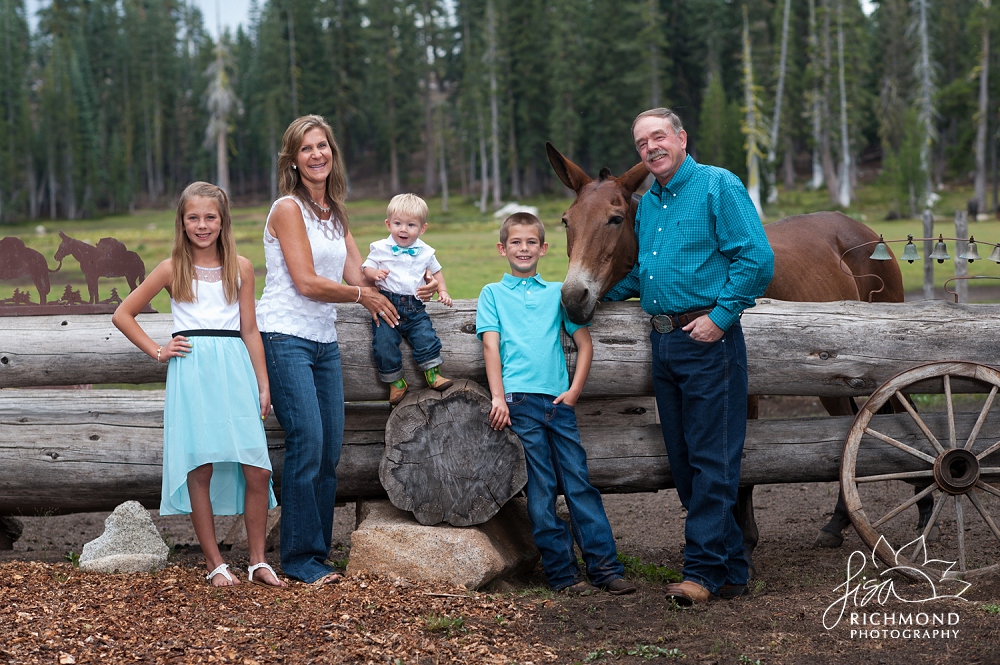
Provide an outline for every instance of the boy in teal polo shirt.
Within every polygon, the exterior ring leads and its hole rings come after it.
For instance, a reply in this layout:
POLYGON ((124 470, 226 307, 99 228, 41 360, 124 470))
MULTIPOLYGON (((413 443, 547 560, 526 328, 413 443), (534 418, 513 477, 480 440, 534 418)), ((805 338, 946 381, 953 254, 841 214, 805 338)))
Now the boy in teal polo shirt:
POLYGON ((511 271, 500 282, 486 285, 479 296, 477 312, 477 335, 483 341, 485 363, 492 399, 490 423, 495 430, 509 425, 522 441, 527 467, 526 497, 535 542, 540 552, 543 566, 552 589, 589 596, 599 587, 616 595, 631 593, 637 589, 623 579, 623 565, 618 561, 615 543, 599 492, 589 482, 585 451, 581 445, 574 409, 588 375, 594 348, 587 328, 572 324, 561 304, 561 283, 544 281, 537 273, 537 262, 547 251, 544 226, 536 216, 517 212, 503 221, 497 250, 509 261, 511 271), (560 329, 564 326, 579 348, 575 374, 570 385, 560 338, 560 329), (556 498, 561 489, 569 509, 572 530, 556 514, 556 498), (573 549, 574 536, 582 552, 590 584, 581 576, 573 549))

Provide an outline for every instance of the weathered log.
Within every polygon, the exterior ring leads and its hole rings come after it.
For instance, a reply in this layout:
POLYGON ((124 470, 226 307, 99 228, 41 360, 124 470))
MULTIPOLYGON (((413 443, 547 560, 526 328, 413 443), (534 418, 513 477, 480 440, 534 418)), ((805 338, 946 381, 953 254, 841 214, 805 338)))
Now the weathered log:
POLYGON ((499 431, 493 430, 488 419, 491 408, 490 394, 476 383, 466 380, 457 380, 444 392, 425 390, 408 394, 392 412, 385 426, 385 450, 379 468, 379 477, 393 505, 401 510, 411 511, 420 524, 431 525, 446 522, 454 526, 471 526, 485 523, 524 486, 527 479, 523 449, 516 436, 509 428, 499 431))
MULTIPOLYGON (((115 391, 1 390, 0 395, 0 514, 27 515, 107 510, 132 498, 153 509, 159 504, 162 455, 162 391, 115 391)), ((651 398, 581 402, 576 409, 593 485, 605 493, 655 491, 673 486, 659 427, 655 422, 651 398)), ((750 421, 741 477, 742 484, 838 481, 839 463, 851 417, 822 417, 803 419, 750 421)), ((378 477, 388 405, 350 404, 347 410, 344 450, 338 470, 338 500, 386 496, 378 477)), ((858 465, 860 475, 912 470, 910 456, 863 443, 858 465)), ((923 451, 925 440, 908 415, 877 416, 879 430, 923 451)), ((282 431, 272 416, 265 424, 276 484, 279 489, 283 455, 282 431)), ((1000 441, 1000 424, 988 419, 978 440, 1000 441)), ((946 427, 946 414, 922 414, 928 425, 940 431, 946 427)), ((969 431, 976 414, 955 414, 958 431, 969 431)), ((1000 451, 983 460, 984 466, 1000 466, 1000 451)))
MULTIPOLYGON (((989 364, 996 362, 994 332, 1000 325, 1000 308, 994 305, 960 305, 942 301, 920 301, 902 304, 845 302, 827 303, 793 303, 765 300, 744 314, 742 322, 747 340, 751 393, 848 396, 867 395, 892 375, 923 362, 958 359, 989 364)), ((162 383, 166 370, 137 350, 111 325, 109 316, 0 317, 0 387, 68 385, 90 383, 162 383)), ((652 395, 647 318, 636 303, 601 303, 591 329, 596 353, 584 397, 652 395)), ((348 401, 386 400, 387 390, 379 381, 370 354, 369 313, 356 305, 339 307, 338 333, 344 370, 345 395, 348 401)), ((443 355, 448 376, 486 383, 481 346, 475 335, 475 300, 462 300, 450 309, 433 302, 427 306, 443 345, 443 355)), ((171 327, 169 314, 140 315, 139 320, 155 339, 168 339, 171 327)), ((420 372, 404 352, 406 375, 417 378, 420 372)))

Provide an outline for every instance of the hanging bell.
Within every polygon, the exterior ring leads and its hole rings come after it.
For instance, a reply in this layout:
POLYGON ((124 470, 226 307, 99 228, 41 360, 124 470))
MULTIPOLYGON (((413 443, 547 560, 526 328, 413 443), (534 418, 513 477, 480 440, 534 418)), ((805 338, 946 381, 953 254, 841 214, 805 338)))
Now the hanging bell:
POLYGON ((981 260, 981 257, 978 252, 977 245, 974 240, 974 237, 970 236, 967 248, 959 257, 960 259, 964 259, 971 263, 977 260, 981 260))
POLYGON ((939 241, 935 244, 934 251, 929 255, 928 259, 936 259, 938 263, 942 263, 946 260, 950 259, 946 245, 943 240, 943 234, 939 234, 939 241))
POLYGON ((881 234, 880 239, 875 248, 870 258, 874 260, 884 261, 893 259, 889 252, 881 234))
POLYGON ((994 249, 990 255, 987 260, 995 262, 1000 264, 1000 243, 994 247, 994 249))
POLYGON ((908 241, 904 248, 901 258, 911 264, 916 260, 920 260, 920 257, 914 244, 912 235, 907 235, 908 241))

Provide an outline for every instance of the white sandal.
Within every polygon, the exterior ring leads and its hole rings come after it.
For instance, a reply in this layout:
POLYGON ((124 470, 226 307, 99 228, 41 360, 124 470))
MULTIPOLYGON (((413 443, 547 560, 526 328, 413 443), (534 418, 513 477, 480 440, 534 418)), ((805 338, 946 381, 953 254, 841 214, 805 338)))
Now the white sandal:
POLYGON ((274 588, 283 588, 278 585, 274 585, 263 582, 256 581, 254 578, 254 572, 262 568, 265 569, 271 573, 275 580, 281 581, 272 567, 267 562, 262 562, 255 564, 248 567, 248 579, 253 584, 274 588))
POLYGON ((212 571, 206 575, 206 580, 211 582, 215 576, 220 574, 224 576, 226 580, 233 584, 234 584, 233 579, 230 575, 228 571, 228 564, 222 563, 216 568, 212 571))

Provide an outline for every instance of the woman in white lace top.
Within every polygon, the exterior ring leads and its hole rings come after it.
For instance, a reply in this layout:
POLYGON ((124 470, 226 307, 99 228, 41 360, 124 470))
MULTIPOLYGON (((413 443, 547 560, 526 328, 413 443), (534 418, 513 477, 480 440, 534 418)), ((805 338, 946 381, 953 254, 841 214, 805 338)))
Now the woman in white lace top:
MULTIPOLYGON (((281 481, 281 562, 284 574, 307 583, 334 583, 341 577, 328 565, 337 482, 336 467, 340 456, 344 423, 344 402, 340 355, 336 331, 336 303, 360 303, 380 325, 397 325, 397 310, 361 273, 362 257, 349 230, 345 203, 346 185, 340 153, 329 124, 319 115, 307 115, 294 120, 284 133, 278 164, 280 197, 272 207, 265 226, 264 241, 267 273, 264 291, 256 311, 265 351, 274 412, 285 431, 285 455, 281 481)), ((428 284, 428 299, 435 288, 428 284)))

